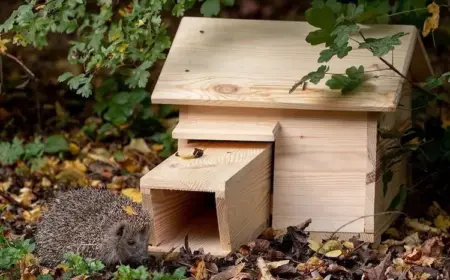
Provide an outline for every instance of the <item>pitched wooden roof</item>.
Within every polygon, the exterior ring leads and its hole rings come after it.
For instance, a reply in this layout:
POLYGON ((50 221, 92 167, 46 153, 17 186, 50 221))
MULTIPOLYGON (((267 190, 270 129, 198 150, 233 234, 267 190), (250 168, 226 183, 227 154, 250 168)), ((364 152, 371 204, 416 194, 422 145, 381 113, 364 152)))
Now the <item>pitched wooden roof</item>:
MULTIPOLYGON (((153 104, 164 104, 274 108, 324 110, 373 111, 393 111, 397 107, 403 80, 391 70, 382 70, 387 68, 380 60, 365 49, 354 50, 346 57, 342 59, 335 57, 328 63, 331 73, 345 73, 346 67, 363 65, 372 77, 379 74, 379 78, 371 78, 352 94, 342 95, 339 90, 330 90, 325 84, 325 78, 317 86, 309 82, 303 90, 301 87, 289 95, 289 89, 303 76, 321 66, 317 61, 320 51, 324 49, 324 45, 312 46, 304 40, 309 32, 317 29, 305 22, 275 21, 192 17, 183 17, 152 96, 153 104)), ((411 68, 413 77, 421 79, 433 73, 416 28, 412 26, 396 25, 373 25, 362 27, 365 36, 377 38, 390 35, 403 31, 409 34, 401 38, 402 45, 395 47, 394 54, 389 53, 385 58, 406 76, 411 68)), ((357 47, 357 43, 352 43, 353 48, 357 47)), ((362 40, 355 35, 356 40, 362 40)))

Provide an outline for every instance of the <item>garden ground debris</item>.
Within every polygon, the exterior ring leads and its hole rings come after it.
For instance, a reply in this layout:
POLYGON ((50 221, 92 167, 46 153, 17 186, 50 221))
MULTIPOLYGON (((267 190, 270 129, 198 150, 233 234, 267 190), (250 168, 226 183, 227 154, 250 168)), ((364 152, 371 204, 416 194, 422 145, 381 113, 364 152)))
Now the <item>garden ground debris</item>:
MULTIPOLYGON (((359 241, 357 237, 345 241, 334 238, 326 240, 312 240, 307 232, 308 226, 315 221, 309 219, 300 225, 287 227, 284 231, 268 228, 255 240, 243 245, 235 252, 231 253, 225 257, 217 258, 200 248, 190 248, 188 235, 183 247, 153 259, 148 265, 149 271, 158 272, 162 278, 181 274, 180 268, 186 268, 185 277, 197 280, 212 279, 216 280, 273 279, 323 279, 408 280, 449 279, 450 263, 449 257, 450 239, 448 233, 450 226, 450 215, 435 202, 429 207, 426 217, 419 219, 403 218, 386 231, 380 244, 376 245, 359 241)), ((30 171, 20 161, 13 165, 0 168, 0 215, 6 236, 13 239, 17 237, 33 238, 36 223, 47 208, 48 199, 53 197, 55 191, 78 187, 105 187, 112 191, 129 197, 138 203, 142 203, 142 198, 138 188, 140 177, 162 161, 159 145, 142 139, 136 139, 126 146, 115 143, 105 144, 79 143, 80 149, 75 155, 66 153, 64 157, 50 156, 46 164, 36 171, 30 171)), ((38 265, 38 256, 29 253, 17 262, 23 279, 35 279, 40 274, 51 274, 57 279, 61 279, 68 268, 63 264, 56 268, 45 268, 38 265)), ((129 279, 119 277, 117 273, 103 270, 90 275, 90 279, 129 279)), ((132 273, 143 273, 138 279, 148 279, 149 275, 137 270, 132 273)), ((71 279, 87 279, 86 274, 84 278, 77 277, 71 279)))

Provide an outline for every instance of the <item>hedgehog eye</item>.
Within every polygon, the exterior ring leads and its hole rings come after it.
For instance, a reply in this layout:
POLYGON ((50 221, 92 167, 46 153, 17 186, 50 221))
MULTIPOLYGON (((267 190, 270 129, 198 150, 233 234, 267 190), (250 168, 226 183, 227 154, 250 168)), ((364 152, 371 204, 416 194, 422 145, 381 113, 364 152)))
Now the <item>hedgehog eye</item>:
POLYGON ((135 241, 133 240, 129 240, 127 241, 128 245, 134 245, 135 243, 135 241))

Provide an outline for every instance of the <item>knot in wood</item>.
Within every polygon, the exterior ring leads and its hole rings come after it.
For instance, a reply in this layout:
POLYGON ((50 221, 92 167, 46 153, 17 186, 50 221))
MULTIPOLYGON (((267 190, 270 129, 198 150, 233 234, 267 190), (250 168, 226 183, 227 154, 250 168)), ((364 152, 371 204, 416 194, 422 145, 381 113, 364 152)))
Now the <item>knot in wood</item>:
POLYGON ((233 94, 237 92, 239 88, 237 86, 230 84, 222 84, 214 87, 214 90, 219 93, 224 94, 233 94))

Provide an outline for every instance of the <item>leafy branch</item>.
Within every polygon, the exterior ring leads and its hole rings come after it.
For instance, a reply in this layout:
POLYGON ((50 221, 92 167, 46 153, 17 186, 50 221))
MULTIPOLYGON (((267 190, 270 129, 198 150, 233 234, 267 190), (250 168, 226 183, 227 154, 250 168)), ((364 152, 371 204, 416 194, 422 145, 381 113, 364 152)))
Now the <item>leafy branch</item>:
MULTIPOLYGON (((310 9, 305 12, 307 22, 320 29, 310 32, 305 40, 312 45, 324 44, 327 48, 321 52, 317 62, 320 63, 328 62, 335 56, 341 59, 347 56, 353 49, 349 44, 350 39, 358 44, 358 49, 368 49, 373 55, 377 57, 391 70, 410 83, 416 89, 431 95, 436 96, 434 93, 416 84, 410 79, 404 75, 383 57, 390 52, 394 50, 395 46, 401 45, 400 38, 408 34, 401 31, 393 35, 380 38, 366 38, 363 33, 358 24, 371 18, 367 14, 372 13, 372 16, 382 16, 368 9, 364 4, 356 5, 352 3, 346 4, 339 3, 335 0, 314 0, 310 9), (362 42, 352 39, 350 35, 358 33, 364 41, 362 42)), ((340 89, 342 94, 348 93, 359 87, 364 81, 364 68, 362 65, 357 68, 354 66, 347 68, 345 74, 334 74, 325 84, 331 89, 340 89)), ((288 93, 291 93, 308 81, 317 84, 326 76, 322 74, 324 69, 329 70, 329 66, 322 65, 315 71, 307 74, 294 84, 288 93)), ((424 30, 430 31, 436 29, 438 20, 439 6, 433 2, 426 8, 419 8, 410 11, 422 10, 426 9, 432 14, 425 23, 424 30)), ((401 13, 395 13, 391 15, 396 15, 401 13)))
MULTIPOLYGON (((65 73, 58 78, 59 82, 66 82, 68 86, 78 94, 87 97, 93 95, 93 84, 94 76, 102 74, 110 75, 117 74, 130 89, 145 88, 150 77, 149 71, 155 62, 166 57, 165 51, 171 46, 171 40, 167 32, 167 27, 162 20, 162 14, 166 9, 171 9, 174 16, 183 16, 185 11, 193 7, 197 0, 181 0, 177 1, 155 0, 133 0, 127 5, 111 0, 55 0, 39 1, 33 0, 21 5, 0 27, 0 38, 9 35, 8 39, 0 39, 0 53, 16 61, 27 73, 31 78, 35 79, 35 75, 19 60, 7 53, 1 48, 11 41, 15 45, 24 47, 30 45, 40 50, 48 44, 47 37, 49 33, 72 34, 76 35, 68 54, 69 63, 81 65, 84 70, 82 74, 65 73)), ((218 15, 221 5, 230 6, 234 5, 234 0, 199 0, 203 3, 200 11, 206 16, 218 15)))

